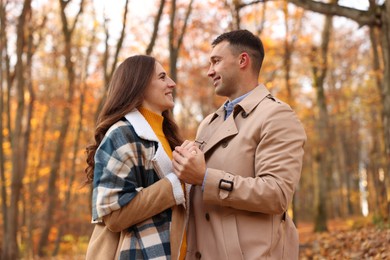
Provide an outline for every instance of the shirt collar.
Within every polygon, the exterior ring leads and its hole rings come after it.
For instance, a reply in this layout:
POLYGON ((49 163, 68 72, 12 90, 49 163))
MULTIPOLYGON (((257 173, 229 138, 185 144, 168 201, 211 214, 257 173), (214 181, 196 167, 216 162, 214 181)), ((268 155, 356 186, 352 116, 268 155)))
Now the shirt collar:
MULTIPOLYGON (((252 90, 250 92, 243 95, 244 97, 239 104, 244 111, 248 114, 268 95, 270 95, 270 94, 269 90, 262 84, 260 84, 252 90), (250 95, 248 96, 246 98, 246 95, 250 95)), ((214 121, 217 117, 222 117, 223 119, 226 114, 225 105, 226 104, 223 104, 213 113, 208 122, 209 124, 214 121)), ((229 101, 225 102, 228 103, 229 101)))
POLYGON ((229 101, 229 100, 224 104, 224 108, 225 112, 224 119, 226 120, 227 117, 233 112, 235 105, 236 105, 240 102, 247 96, 253 91, 251 91, 237 98, 232 101, 229 101))
POLYGON ((251 91, 237 98, 232 101, 227 100, 224 105, 224 108, 227 109, 229 107, 233 108, 233 107, 241 101, 253 91, 252 89, 251 91))

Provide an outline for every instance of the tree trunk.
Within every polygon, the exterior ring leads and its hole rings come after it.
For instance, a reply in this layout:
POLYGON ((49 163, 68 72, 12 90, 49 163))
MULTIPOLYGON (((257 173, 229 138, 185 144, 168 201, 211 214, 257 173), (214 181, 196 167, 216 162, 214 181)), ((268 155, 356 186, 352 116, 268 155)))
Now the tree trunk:
MULTIPOLYGON (((7 43, 6 22, 7 21, 6 16, 5 6, 2 0, 1 0, 0 5, 0 21, 1 25, 0 32, 0 42, 1 40, 0 49, 0 57, 2 61, 0 69, 0 82, 1 86, 0 93, 0 129, 5 129, 5 125, 3 123, 4 113, 6 113, 5 98, 3 94, 3 88, 4 82, 9 87, 7 78, 4 81, 3 75, 9 75, 9 61, 6 46, 7 43), (4 70, 7 73, 3 73, 4 70)), ((5 166, 5 160, 3 143, 4 141, 4 131, 1 131, 0 134, 0 171, 1 193, 1 203, 3 228, 3 234, 6 234, 6 227, 8 226, 7 219, 8 212, 7 207, 7 193, 6 189, 5 166)))
POLYGON ((29 206, 29 211, 28 213, 30 217, 28 218, 27 223, 28 236, 27 256, 32 258, 35 254, 34 247, 34 236, 33 231, 36 226, 37 222, 37 217, 39 210, 36 204, 38 200, 36 192, 40 179, 39 172, 43 164, 44 158, 43 160, 42 156, 45 152, 45 137, 47 134, 47 126, 49 118, 48 113, 50 112, 46 111, 43 116, 42 119, 41 133, 34 144, 37 148, 37 151, 33 160, 37 161, 36 165, 32 168, 30 178, 28 189, 28 193, 30 194, 28 202, 29 206))
MULTIPOLYGON (((69 219, 68 214, 65 213, 69 211, 69 206, 71 201, 73 185, 76 178, 77 171, 76 166, 76 161, 79 157, 78 153, 83 125, 84 113, 84 105, 87 87, 87 80, 89 76, 88 69, 90 65, 90 59, 92 55, 93 47, 95 46, 96 30, 91 31, 92 36, 88 50, 86 54, 86 59, 83 65, 83 72, 81 78, 81 87, 80 94, 81 92, 78 110, 78 117, 77 128, 75 134, 74 143, 73 147, 69 180, 62 209, 62 213, 64 213, 64 219, 66 224, 69 219)), ((58 232, 54 251, 53 252, 53 256, 55 256, 59 253, 61 239, 64 232, 65 227, 64 225, 60 225, 58 232)))
POLYGON ((16 49, 17 61, 15 67, 16 89, 17 103, 16 114, 14 118, 14 128, 12 132, 11 146, 12 148, 12 167, 11 188, 10 203, 7 216, 8 217, 7 222, 6 233, 4 234, 3 245, 2 259, 14 259, 18 258, 18 247, 16 238, 18 230, 19 210, 18 204, 19 204, 25 170, 24 166, 26 161, 24 149, 28 149, 24 145, 23 121, 27 119, 24 117, 25 109, 25 89, 24 64, 23 60, 25 43, 25 38, 26 20, 31 13, 31 0, 24 0, 23 8, 18 20, 17 31, 17 44, 16 49))
POLYGON ((284 74, 284 78, 286 89, 287 95, 287 99, 286 97, 287 102, 292 108, 294 107, 293 100, 293 96, 291 82, 290 78, 291 68, 291 58, 293 51, 293 44, 290 40, 289 34, 290 32, 289 25, 288 20, 289 22, 288 3, 284 2, 283 6, 284 20, 284 24, 286 32, 286 34, 284 40, 284 56, 283 60, 284 74))
POLYGON ((38 255, 43 256, 47 254, 47 247, 49 235, 53 223, 54 211, 57 205, 58 194, 56 184, 60 168, 65 146, 65 142, 68 132, 70 121, 72 103, 73 103, 75 77, 74 66, 72 59, 72 52, 73 46, 71 41, 73 33, 79 17, 82 12, 84 3, 83 0, 81 1, 79 10, 72 26, 68 24, 67 17, 65 12, 66 6, 70 1, 59 0, 62 24, 62 29, 65 47, 64 52, 65 63, 67 74, 68 87, 66 97, 67 104, 64 109, 61 118, 61 126, 59 131, 60 133, 55 151, 55 154, 50 169, 48 187, 48 202, 43 229, 40 238, 38 248, 38 255))
POLYGON ((340 80, 339 75, 335 73, 331 73, 328 82, 330 94, 333 98, 333 113, 335 120, 333 124, 331 136, 334 141, 334 157, 333 159, 335 170, 333 174, 334 181, 332 186, 334 191, 334 214, 336 218, 349 216, 353 214, 353 204, 351 199, 352 189, 351 185, 355 167, 359 165, 359 158, 355 158, 354 156, 359 145, 360 140, 354 140, 354 132, 359 132, 358 129, 354 128, 354 120, 349 109, 349 104, 345 98, 343 90, 335 87, 338 83, 344 84, 340 80))
MULTIPOLYGON (((294 29, 289 27, 289 15, 288 4, 286 1, 283 5, 284 20, 284 24, 286 32, 284 40, 284 57, 283 61, 284 73, 284 81, 287 94, 286 101, 294 110, 295 104, 295 99, 293 93, 291 81, 291 68, 292 60, 291 58, 294 52, 294 45, 296 37, 290 37, 291 34, 299 33, 301 25, 301 19, 297 24, 297 32, 290 32, 294 29)), ((299 190, 299 183, 293 196, 292 207, 293 214, 292 214, 295 225, 298 226, 299 216, 299 202, 298 198, 299 190)))
POLYGON ((241 22, 240 11, 242 7, 241 6, 241 1, 239 0, 233 0, 232 3, 229 4, 230 11, 232 16, 232 20, 230 26, 229 26, 231 30, 236 30, 241 29, 241 22))
POLYGON ((388 1, 384 8, 382 8, 381 18, 382 24, 382 53, 384 61, 384 75, 382 85, 382 93, 383 113, 382 117, 383 121, 384 136, 385 146, 385 158, 386 158, 384 186, 387 187, 387 191, 384 192, 387 194, 387 210, 386 214, 385 219, 388 220, 390 216, 390 5, 388 1))
POLYGON ((121 51, 124 39, 127 22, 127 16, 129 8, 129 0, 126 0, 124 13, 122 23, 122 28, 120 37, 116 45, 115 52, 111 66, 111 69, 109 69, 109 65, 110 51, 109 44, 108 44, 110 36, 107 26, 106 21, 109 20, 105 18, 104 29, 106 37, 105 40, 105 51, 103 57, 103 66, 104 84, 104 88, 103 95, 100 99, 97 107, 95 113, 95 118, 96 120, 100 112, 103 107, 105 101, 108 88, 113 74, 116 68, 120 51, 121 51))
MULTIPOLYGON (((24 145, 23 143, 24 151, 23 158, 25 158, 24 163, 21 167, 25 172, 28 167, 27 163, 29 156, 29 147, 31 135, 31 119, 33 118, 35 95, 33 87, 32 76, 32 65, 33 57, 36 47, 34 44, 33 35, 32 36, 33 29, 30 24, 27 47, 27 48, 26 74, 27 83, 26 81, 29 97, 28 103, 26 108, 27 112, 26 121, 26 126, 24 132, 24 145)), ((28 234, 22 234, 24 239, 28 241, 28 234)), ((30 249, 27 245, 26 251, 32 251, 32 244, 30 249)), ((29 209, 31 206, 30 204, 25 204, 29 209)), ((25 207, 24 212, 29 212, 25 207)), ((30 243, 23 242, 28 245, 30 243)), ((26 222, 30 221, 27 218, 26 222)), ((37 45, 40 43, 38 41, 37 45)), ((27 201, 27 198, 24 199, 27 201)))
MULTIPOLYGON (((367 174, 370 203, 370 211, 376 219, 381 219, 385 218, 386 210, 383 206, 386 205, 386 195, 387 194, 383 193, 385 183, 381 182, 380 177, 380 172, 383 168, 383 164, 381 158, 381 140, 375 132, 377 129, 376 125, 370 128, 371 134, 373 139, 371 149, 368 151, 367 174)), ((380 120, 380 117, 375 109, 371 108, 370 114, 375 123, 375 119, 380 120)))
POLYGON ((170 18, 169 33, 169 59, 170 71, 170 75, 171 79, 177 83, 177 77, 176 73, 177 69, 177 63, 178 49, 175 45, 175 26, 176 6, 176 0, 171 0, 170 18))
MULTIPOLYGON (((319 51, 320 60, 319 62, 312 56, 312 61, 314 80, 314 85, 316 89, 316 95, 319 112, 317 125, 318 125, 319 148, 316 156, 318 163, 317 177, 318 183, 318 198, 317 211, 314 230, 318 232, 327 231, 327 205, 328 197, 327 193, 328 189, 328 183, 331 176, 331 165, 329 149, 330 142, 329 133, 330 128, 329 125, 329 119, 325 94, 324 85, 327 72, 327 60, 328 50, 332 28, 332 16, 327 16, 325 22, 323 30, 321 47, 319 51)), ((317 51, 314 51, 314 56, 317 51)))
POLYGON ((177 72, 177 63, 181 46, 183 42, 184 36, 186 32, 188 22, 192 9, 193 0, 191 0, 188 6, 185 17, 183 23, 183 28, 175 28, 176 4, 176 0, 171 0, 170 20, 169 37, 170 69, 170 76, 172 80, 178 83, 177 72), (179 36, 175 35, 175 32, 181 32, 179 36))

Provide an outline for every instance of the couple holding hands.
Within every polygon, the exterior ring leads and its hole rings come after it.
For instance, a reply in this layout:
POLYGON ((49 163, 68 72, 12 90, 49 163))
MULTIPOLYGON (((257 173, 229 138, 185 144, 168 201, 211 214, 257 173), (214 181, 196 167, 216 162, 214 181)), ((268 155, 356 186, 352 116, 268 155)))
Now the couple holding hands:
POLYGON ((93 186, 92 209, 92 222, 96 224, 87 249, 86 259, 201 259, 298 259, 299 240, 297 230, 287 212, 300 177, 306 136, 302 124, 289 106, 275 98, 258 79, 264 56, 263 44, 259 38, 247 30, 236 30, 219 35, 212 43, 212 48, 209 58, 210 66, 207 74, 211 79, 217 95, 227 97, 226 103, 200 123, 195 141, 182 140, 172 115, 174 105, 173 92, 176 84, 167 74, 161 64, 152 57, 143 55, 130 56, 117 68, 110 83, 106 101, 98 119, 94 135, 95 142, 87 148, 87 179, 93 186))

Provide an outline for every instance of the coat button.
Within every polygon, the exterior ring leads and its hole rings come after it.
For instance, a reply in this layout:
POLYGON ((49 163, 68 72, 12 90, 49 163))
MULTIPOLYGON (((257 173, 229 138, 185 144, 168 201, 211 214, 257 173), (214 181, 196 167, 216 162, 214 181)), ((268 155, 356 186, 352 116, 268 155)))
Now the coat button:
POLYGON ((209 213, 206 213, 205 216, 206 220, 209 221, 210 219, 209 213))
POLYGON ((222 145, 223 148, 226 148, 228 146, 228 142, 223 142, 222 145))
POLYGON ((244 110, 241 114, 243 118, 244 118, 248 117, 248 115, 244 110))
POLYGON ((201 258, 201 253, 200 252, 196 252, 195 255, 196 258, 199 259, 201 258))

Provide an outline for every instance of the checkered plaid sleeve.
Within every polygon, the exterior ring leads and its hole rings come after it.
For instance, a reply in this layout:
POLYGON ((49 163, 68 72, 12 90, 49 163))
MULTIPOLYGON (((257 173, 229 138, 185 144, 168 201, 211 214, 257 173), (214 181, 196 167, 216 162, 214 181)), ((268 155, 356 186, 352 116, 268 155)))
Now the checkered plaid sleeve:
POLYGON ((137 194, 137 188, 154 182, 154 174, 153 169, 148 169, 145 154, 150 153, 154 153, 150 143, 143 144, 130 125, 120 121, 110 128, 97 150, 95 156, 95 162, 92 205, 92 213, 93 221, 101 221, 102 217, 122 207, 131 201, 137 194))

